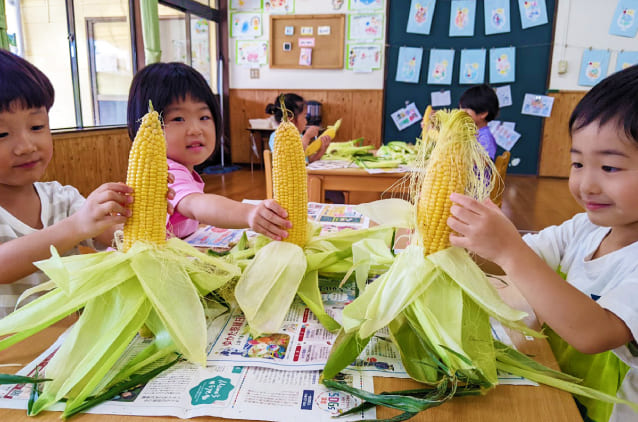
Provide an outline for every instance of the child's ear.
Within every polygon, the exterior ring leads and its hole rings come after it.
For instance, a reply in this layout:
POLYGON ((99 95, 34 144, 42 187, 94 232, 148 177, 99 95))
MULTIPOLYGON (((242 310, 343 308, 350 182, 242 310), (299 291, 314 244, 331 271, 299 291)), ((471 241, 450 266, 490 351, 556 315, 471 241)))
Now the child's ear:
POLYGON ((481 118, 482 120, 486 120, 489 113, 488 111, 485 111, 481 113, 477 113, 477 116, 481 118))

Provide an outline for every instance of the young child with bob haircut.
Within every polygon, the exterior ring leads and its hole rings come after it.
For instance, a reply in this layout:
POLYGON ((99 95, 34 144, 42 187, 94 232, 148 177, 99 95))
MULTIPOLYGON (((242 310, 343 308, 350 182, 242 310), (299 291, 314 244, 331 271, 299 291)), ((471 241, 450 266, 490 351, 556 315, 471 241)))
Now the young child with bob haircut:
MULTIPOLYGON (((460 194, 451 194, 454 203, 448 225, 457 233, 449 236, 453 245, 463 247, 499 265, 533 308, 539 320, 547 324, 550 343, 562 370, 584 380, 584 384, 638 403, 638 259, 638 64, 611 75, 592 88, 576 106, 569 121, 569 127, 572 139, 569 187, 572 195, 586 211, 557 226, 551 226, 533 235, 528 234, 521 238, 516 228, 494 204, 487 200, 482 203, 460 194)), ((585 419, 600 422, 638 420, 638 415, 625 405, 613 405, 577 396, 577 401, 585 419)))
POLYGON ((97 188, 85 199, 73 186, 63 186, 58 182, 39 182, 52 158, 53 150, 53 141, 49 126, 49 112, 54 100, 54 89, 48 78, 34 66, 22 58, 0 48, 0 269, 0 318, 13 311, 19 297, 25 290, 49 279, 31 263, 51 257, 50 246, 54 245, 60 254, 68 255, 77 252, 76 246, 81 243, 91 246, 93 238, 104 245, 111 245, 114 231, 122 225, 131 213, 128 206, 132 201, 132 189, 122 183, 106 183, 97 188))
POLYGON ((169 185, 176 193, 170 201, 175 211, 169 218, 167 225, 168 231, 181 238, 191 235, 201 223, 226 228, 248 228, 276 240, 287 238, 287 230, 291 225, 286 211, 274 200, 266 200, 257 205, 239 202, 214 194, 204 193, 204 182, 194 168, 213 154, 222 131, 219 106, 208 84, 201 74, 191 67, 182 63, 156 63, 146 66, 135 75, 130 88, 127 114, 129 135, 132 141, 139 126, 141 117, 148 111, 149 99, 162 117, 166 139, 169 173, 173 175, 175 181, 169 185))
POLYGON ((496 155, 497 147, 495 139, 488 126, 488 122, 494 120, 498 114, 499 110, 499 103, 495 91, 489 85, 483 84, 473 86, 467 89, 462 95, 459 102, 459 108, 467 112, 478 127, 477 140, 485 149, 492 160, 494 160, 496 155))

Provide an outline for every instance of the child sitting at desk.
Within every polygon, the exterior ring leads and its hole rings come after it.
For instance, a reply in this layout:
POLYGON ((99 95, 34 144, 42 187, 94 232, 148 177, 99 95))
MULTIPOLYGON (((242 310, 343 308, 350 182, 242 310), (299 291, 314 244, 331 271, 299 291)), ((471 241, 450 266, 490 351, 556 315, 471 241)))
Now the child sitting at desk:
POLYGON ((497 116, 499 109, 499 105, 498 98, 492 88, 485 84, 469 87, 462 95, 459 102, 459 108, 467 112, 472 118, 478 128, 477 139, 485 149, 492 160, 494 160, 496 155, 497 147, 495 139, 487 125, 491 121, 497 116))
POLYGON ((221 122, 219 106, 208 84, 201 74, 187 64, 175 63, 155 63, 145 67, 135 75, 130 89, 127 114, 129 135, 132 141, 141 121, 141 117, 147 112, 150 99, 155 110, 162 115, 166 140, 169 171, 174 177, 174 183, 168 185, 176 192, 172 202, 175 212, 168 218, 167 229, 176 236, 182 238, 194 233, 200 223, 226 228, 248 228, 279 241, 288 236, 286 229, 292 227, 286 212, 275 200, 266 200, 257 205, 235 201, 219 195, 204 193, 204 182, 193 167, 202 163, 214 152, 221 129, 221 122))
MULTIPOLYGON (((638 160, 638 64, 609 76, 592 88, 577 105, 569 121, 569 127, 572 138, 569 188, 575 199, 586 211, 557 226, 548 227, 535 235, 520 236, 516 229, 499 208, 488 200, 482 203, 460 194, 452 194, 452 215, 447 224, 457 233, 450 236, 452 245, 463 247, 499 265, 518 288, 535 311, 537 317, 551 328, 548 332, 550 344, 562 370, 584 380, 583 384, 638 403, 638 283, 638 160)), ((581 412, 586 413, 585 420, 601 421, 638 421, 638 415, 625 405, 614 405, 578 397, 581 412)))
POLYGON ((39 182, 52 158, 53 150, 53 141, 49 126, 49 112, 54 100, 54 89, 48 78, 34 66, 20 57, 0 48, 0 143, 0 269, 0 318, 13 311, 19 296, 26 290, 49 279, 31 263, 51 257, 50 246, 54 245, 60 254, 68 255, 77 252, 76 247, 81 243, 92 246, 92 238, 104 245, 110 245, 116 228, 120 227, 130 215, 129 205, 132 201, 132 189, 122 183, 105 183, 92 192, 86 199, 73 186, 63 186, 58 182, 39 182))

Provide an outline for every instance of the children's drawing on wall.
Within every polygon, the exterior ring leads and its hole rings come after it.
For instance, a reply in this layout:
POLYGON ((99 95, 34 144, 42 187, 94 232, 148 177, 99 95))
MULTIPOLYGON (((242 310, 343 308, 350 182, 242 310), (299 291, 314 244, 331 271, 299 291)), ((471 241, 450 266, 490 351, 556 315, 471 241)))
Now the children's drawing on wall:
POLYGON ((231 14, 231 37, 236 38, 252 38, 262 36, 262 15, 260 14, 241 12, 231 14))
POLYGON ((489 81, 490 84, 513 82, 515 81, 515 47, 507 47, 505 48, 496 48, 490 49, 490 58, 489 81))
POLYGON ((509 85, 503 85, 505 86, 496 87, 495 90, 499 103, 499 108, 507 107, 512 105, 512 101, 511 86, 509 85))
POLYGON ((411 4, 408 19, 406 32, 428 35, 430 33, 435 4, 435 0, 411 0, 411 4))
POLYGON ((380 45, 374 44, 365 44, 356 45, 348 44, 348 59, 346 67, 349 70, 353 70, 357 72, 368 72, 382 68, 381 67, 380 63, 381 59, 381 49, 380 45))
POLYGON ((437 85, 450 85, 452 81, 452 74, 455 50, 449 49, 431 49, 430 52, 428 76, 427 83, 437 85))
POLYGON ((459 84, 480 84, 484 82, 486 51, 485 49, 466 49, 461 51, 459 84))
POLYGON ((398 110, 391 114, 391 117, 398 129, 400 131, 416 123, 421 121, 422 116, 414 102, 413 102, 398 110))
POLYGON ((294 13, 294 0, 264 0, 264 11, 271 14, 294 13))
POLYGON ((578 84, 584 86, 593 86, 606 77, 608 69, 610 54, 609 50, 598 50, 588 49, 583 52, 579 77, 578 84))
POLYGON ((546 4, 545 0, 518 0, 518 2, 521 19, 522 28, 525 29, 531 27, 542 25, 548 23, 548 18, 546 4))
POLYGON ((333 10, 340 10, 342 7, 344 3, 344 0, 332 0, 332 6, 333 10))
POLYGON ((521 136, 521 134, 515 131, 515 122, 510 122, 493 120, 487 123, 490 131, 493 135, 498 146, 508 151, 512 149, 521 136))
POLYGON ((435 91, 431 92, 431 101, 430 103, 432 107, 443 107, 451 105, 451 90, 441 90, 439 91, 435 91))
POLYGON ((230 0, 230 10, 261 10, 262 6, 262 0, 230 0))
POLYGON ((634 37, 638 31, 638 0, 619 0, 615 11, 612 20, 609 31, 610 35, 615 35, 627 37, 634 37))
POLYGON ((265 40, 236 40, 236 63, 239 65, 247 65, 251 66, 267 64, 268 52, 268 42, 265 40))
POLYGON ((401 47, 399 51, 396 76, 395 80, 399 82, 418 83, 419 79, 422 59, 423 49, 414 47, 401 47))
POLYGON ((348 36, 349 40, 372 40, 381 39, 383 34, 383 14, 358 14, 356 15, 349 15, 348 36))
POLYGON ((452 0, 451 5, 450 18, 449 35, 450 37, 461 36, 474 36, 474 27, 476 11, 476 2, 473 0, 452 0))
POLYGON ((384 0, 349 0, 349 10, 359 11, 372 10, 384 10, 384 0))
POLYGON ((485 30, 485 34, 488 35, 503 33, 507 33, 511 31, 510 22, 510 5, 509 0, 485 0, 484 8, 485 30))
POLYGON ((638 51, 620 51, 617 56, 615 71, 623 70, 628 67, 638 64, 638 51))
POLYGON ((550 117, 554 99, 555 98, 548 96, 526 93, 524 97, 521 113, 524 114, 542 117, 550 117))
POLYGON ((304 66, 311 66, 312 62, 312 48, 300 48, 299 63, 299 65, 304 66))

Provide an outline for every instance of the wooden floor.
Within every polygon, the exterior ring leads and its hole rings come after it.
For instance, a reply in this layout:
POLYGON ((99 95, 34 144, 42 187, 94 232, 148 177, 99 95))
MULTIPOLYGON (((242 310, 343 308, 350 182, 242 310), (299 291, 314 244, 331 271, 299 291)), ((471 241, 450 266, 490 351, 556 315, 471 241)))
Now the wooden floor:
MULTIPOLYGON (((559 224, 582 210, 575 202, 568 190, 567 179, 557 178, 545 178, 530 176, 507 175, 506 185, 503 197, 503 210, 514 223, 519 230, 530 231, 536 231, 553 224, 559 224)), ((265 179, 263 171, 256 168, 252 174, 249 166, 239 170, 223 174, 209 175, 202 176, 206 184, 205 191, 225 196, 235 200, 250 199, 262 199, 266 197, 265 179)))

